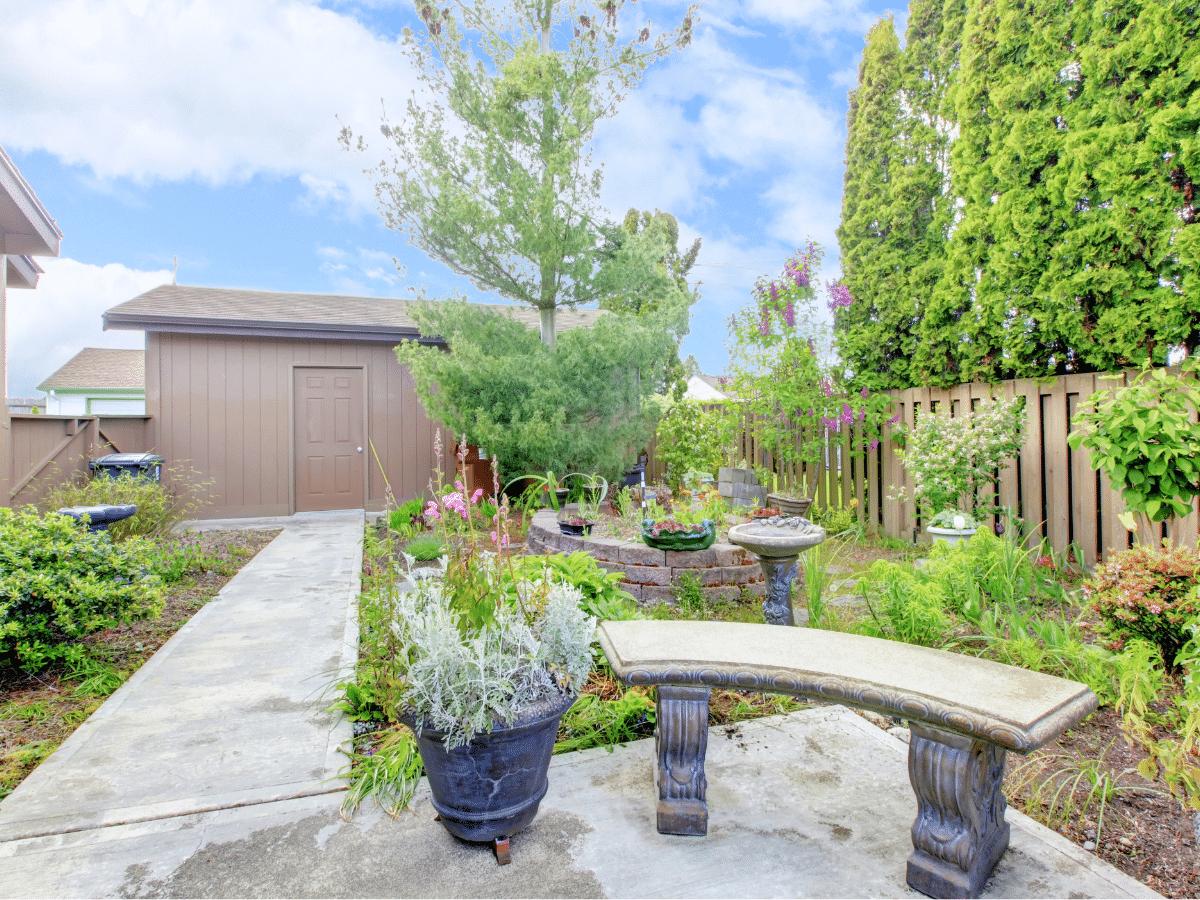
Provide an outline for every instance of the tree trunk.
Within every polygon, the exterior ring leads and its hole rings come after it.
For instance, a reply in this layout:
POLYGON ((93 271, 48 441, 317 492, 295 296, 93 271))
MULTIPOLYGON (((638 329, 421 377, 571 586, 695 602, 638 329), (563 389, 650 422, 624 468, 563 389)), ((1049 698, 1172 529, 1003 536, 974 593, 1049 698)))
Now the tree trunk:
POLYGON ((540 335, 542 343, 552 348, 556 345, 556 307, 540 308, 540 335))

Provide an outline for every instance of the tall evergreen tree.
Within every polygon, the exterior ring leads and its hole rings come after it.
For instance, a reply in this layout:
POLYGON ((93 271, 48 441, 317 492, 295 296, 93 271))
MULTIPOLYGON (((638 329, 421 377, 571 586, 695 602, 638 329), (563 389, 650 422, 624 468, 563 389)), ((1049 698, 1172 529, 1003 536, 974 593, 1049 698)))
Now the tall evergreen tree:
POLYGON ((990 92, 995 61, 997 21, 996 0, 975 0, 969 3, 964 21, 957 70, 950 96, 958 131, 951 153, 951 184, 955 201, 963 207, 951 230, 941 279, 926 305, 920 323, 914 362, 918 382, 926 384, 950 384, 970 380, 962 363, 976 288, 977 274, 987 259, 992 241, 989 218, 996 183, 989 164, 993 103, 990 92))
POLYGON ((1064 162, 1053 187, 1072 214, 1047 274, 1047 305, 1084 369, 1109 370, 1146 361, 1164 362, 1170 345, 1183 345, 1194 352, 1200 343, 1200 224, 1193 181, 1200 179, 1200 10, 1195 0, 1117 0, 1106 3, 1075 3, 1070 12, 1077 49, 1061 72, 1062 92, 1069 97, 1060 123, 1065 137, 1064 162))
POLYGON ((996 0, 995 48, 989 73, 991 109, 987 165, 990 169, 994 196, 981 212, 993 241, 982 261, 961 359, 966 378, 992 380, 1017 376, 1062 373, 1078 367, 1068 333, 1046 301, 1051 295, 1050 264, 1074 211, 1055 188, 1057 173, 1067 164, 1064 149, 1066 134, 1061 125, 1069 97, 1062 85, 1060 73, 1071 57, 1069 10, 1073 0, 996 0))
POLYGON ((843 362, 854 371, 854 384, 871 389, 890 388, 904 383, 912 350, 909 334, 913 304, 900 299, 908 296, 903 261, 894 228, 892 184, 894 172, 903 167, 904 155, 899 143, 901 110, 902 56, 892 17, 881 19, 869 32, 860 68, 858 86, 850 93, 847 120, 846 169, 841 223, 837 232, 842 258, 843 280, 854 300, 850 306, 836 309, 835 332, 843 362))

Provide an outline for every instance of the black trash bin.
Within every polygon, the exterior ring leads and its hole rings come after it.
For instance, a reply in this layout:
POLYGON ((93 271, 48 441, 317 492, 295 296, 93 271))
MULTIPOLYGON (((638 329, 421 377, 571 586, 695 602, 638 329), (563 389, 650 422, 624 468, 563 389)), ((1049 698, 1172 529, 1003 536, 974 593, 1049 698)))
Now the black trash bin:
POLYGON ((95 477, 106 477, 114 479, 126 474, 138 479, 146 481, 160 482, 162 466, 165 458, 148 452, 142 453, 115 453, 90 461, 89 468, 95 477))
POLYGON ((73 518, 78 522, 83 522, 86 516, 89 531, 94 533, 108 530, 108 526, 113 523, 128 518, 137 512, 137 506, 133 504, 118 505, 106 504, 91 506, 81 506, 66 508, 61 508, 56 512, 73 518))

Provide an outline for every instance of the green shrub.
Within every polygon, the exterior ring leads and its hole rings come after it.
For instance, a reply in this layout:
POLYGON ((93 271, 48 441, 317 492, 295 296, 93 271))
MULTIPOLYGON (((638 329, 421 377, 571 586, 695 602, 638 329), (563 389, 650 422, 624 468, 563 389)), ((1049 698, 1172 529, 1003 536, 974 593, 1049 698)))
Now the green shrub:
POLYGON ((870 615, 854 627, 854 631, 872 636, 925 646, 938 646, 945 641, 954 621, 946 608, 953 602, 943 583, 929 577, 922 571, 881 560, 873 564, 859 583, 870 615))
POLYGON ((1129 550, 1118 553, 1097 567, 1092 579, 1084 586, 1084 593, 1103 622, 1105 636, 1118 648, 1131 638, 1142 638, 1157 646, 1167 664, 1173 664, 1190 637, 1186 626, 1200 611, 1200 598, 1197 594, 1197 579, 1200 572, 1200 552, 1196 548, 1176 547, 1161 549, 1140 545, 1129 550))
POLYGON ((409 541, 404 550, 417 561, 432 561, 441 557, 446 551, 440 538, 430 534, 417 537, 409 541))
POLYGON ((641 617, 634 596, 620 587, 624 576, 620 573, 606 572, 587 551, 576 551, 569 554, 563 553, 518 557, 512 560, 514 573, 531 580, 543 578, 547 580, 570 584, 579 589, 583 596, 581 606, 588 614, 600 620, 627 620, 641 617))
POLYGON ((689 471, 698 470, 714 477, 733 438, 733 419, 722 408, 706 410, 701 402, 684 400, 668 409, 658 426, 656 456, 666 469, 668 480, 673 488, 679 489, 683 478, 689 471))
POLYGON ((108 530, 115 542, 132 536, 165 537, 181 522, 192 517, 211 495, 212 480, 198 481, 199 473, 193 469, 178 466, 165 470, 166 482, 154 482, 123 474, 114 479, 105 477, 91 478, 84 476, 55 488, 43 496, 37 507, 45 514, 67 507, 109 504, 118 505, 135 504, 139 510, 134 516, 111 525, 108 530))
POLYGON ((92 534, 68 517, 56 515, 40 516, 31 506, 19 511, 0 508, 0 662, 38 670, 54 660, 78 660, 82 652, 74 643, 90 633, 159 614, 163 606, 163 590, 159 576, 151 574, 153 552, 149 542, 135 538, 115 546, 107 534, 92 534))
POLYGON ((411 528, 413 521, 420 516, 424 507, 421 498, 415 498, 407 501, 389 512, 388 523, 390 529, 396 532, 402 532, 411 528))

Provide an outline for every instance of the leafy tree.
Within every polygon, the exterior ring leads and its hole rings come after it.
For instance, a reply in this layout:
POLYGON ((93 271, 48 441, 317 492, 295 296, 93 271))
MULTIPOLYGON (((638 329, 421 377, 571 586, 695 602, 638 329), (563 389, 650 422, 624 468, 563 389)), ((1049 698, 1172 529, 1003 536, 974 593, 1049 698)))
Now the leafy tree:
MULTIPOLYGON (((457 13, 417 0, 414 7, 426 25, 423 35, 405 29, 404 44, 425 88, 407 102, 407 117, 397 126, 385 120, 380 129, 391 144, 391 158, 372 171, 381 212, 390 228, 406 233, 411 242, 479 287, 540 309, 542 342, 554 344, 556 309, 599 300, 594 284, 600 229, 597 219, 601 171, 591 165, 588 147, 597 121, 614 115, 625 92, 636 84, 646 66, 689 42, 696 19, 691 7, 679 28, 651 41, 648 25, 631 44, 618 43, 617 24, 625 0, 582 3, 571 0, 513 0, 502 14, 490 3, 459 0, 457 13), (467 30, 479 35, 473 46, 466 39, 467 30)), ((356 136, 344 128, 340 140, 349 149, 356 136)))
POLYGON ((689 331, 690 308, 699 298, 699 290, 688 290, 687 276, 699 252, 701 242, 698 237, 686 252, 681 253, 678 246, 679 230, 675 216, 656 210, 653 214, 630 208, 621 226, 609 225, 605 227, 605 242, 600 251, 601 265, 594 284, 601 308, 622 315, 655 315, 667 323, 675 337, 676 353, 671 364, 671 380, 676 401, 686 390, 686 376, 678 357, 678 347, 689 331))
POLYGON ((666 366, 674 351, 673 336, 660 317, 601 315, 594 326, 565 331, 553 347, 544 344, 533 331, 508 316, 457 300, 419 305, 413 312, 422 337, 444 336, 452 352, 410 340, 396 349, 399 360, 411 369, 420 399, 431 416, 497 455, 505 480, 532 472, 595 472, 613 480, 625 463, 650 437, 657 416, 645 400, 663 388, 666 366))

